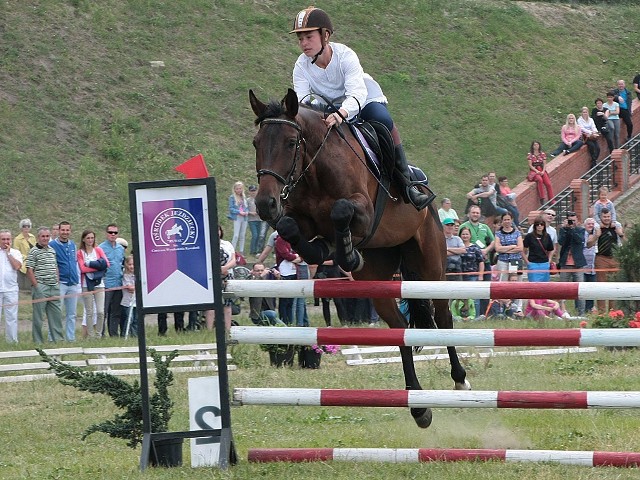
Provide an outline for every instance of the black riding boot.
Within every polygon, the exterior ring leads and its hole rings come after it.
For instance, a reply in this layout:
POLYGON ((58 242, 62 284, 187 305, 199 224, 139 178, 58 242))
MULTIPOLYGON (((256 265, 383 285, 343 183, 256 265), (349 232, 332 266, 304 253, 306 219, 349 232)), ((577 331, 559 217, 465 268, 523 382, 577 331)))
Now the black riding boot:
POLYGON ((411 182, 409 169, 402 144, 395 146, 395 165, 397 172, 397 178, 400 183, 404 198, 407 203, 411 203, 417 210, 421 210, 428 206, 435 198, 436 195, 427 188, 429 192, 429 194, 422 193, 415 184, 411 182))

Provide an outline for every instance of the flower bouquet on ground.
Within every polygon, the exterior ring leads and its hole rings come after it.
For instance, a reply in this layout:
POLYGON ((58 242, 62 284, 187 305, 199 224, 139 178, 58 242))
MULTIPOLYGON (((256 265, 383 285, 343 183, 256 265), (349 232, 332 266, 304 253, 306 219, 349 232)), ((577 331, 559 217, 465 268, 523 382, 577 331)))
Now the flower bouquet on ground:
POLYGON ((299 366, 302 368, 318 369, 320 366, 322 354, 335 354, 340 351, 340 346, 336 345, 312 345, 310 346, 301 346, 299 352, 299 366))

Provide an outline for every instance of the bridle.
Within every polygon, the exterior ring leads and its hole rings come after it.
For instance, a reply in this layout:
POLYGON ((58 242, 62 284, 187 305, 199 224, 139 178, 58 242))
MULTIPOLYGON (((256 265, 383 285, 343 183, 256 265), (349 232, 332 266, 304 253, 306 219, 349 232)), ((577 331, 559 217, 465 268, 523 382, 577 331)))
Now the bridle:
POLYGON ((306 173, 318 156, 324 145, 332 129, 328 129, 326 134, 321 144, 311 160, 296 179, 294 180, 295 173, 298 161, 301 157, 301 144, 304 144, 306 150, 307 143, 302 133, 302 129, 300 125, 294 121, 276 118, 271 118, 260 121, 260 129, 266 124, 277 124, 290 126, 297 131, 295 150, 291 165, 285 177, 272 170, 266 169, 261 169, 257 171, 258 182, 262 176, 267 175, 273 176, 278 181, 284 185, 280 193, 281 200, 287 200, 290 194, 306 173))

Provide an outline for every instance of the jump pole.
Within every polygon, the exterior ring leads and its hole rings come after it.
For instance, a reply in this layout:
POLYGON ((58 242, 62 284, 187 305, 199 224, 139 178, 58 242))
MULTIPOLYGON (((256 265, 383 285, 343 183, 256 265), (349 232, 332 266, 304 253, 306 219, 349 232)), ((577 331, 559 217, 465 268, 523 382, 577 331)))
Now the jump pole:
POLYGON ((333 280, 272 280, 266 281, 244 280, 228 280, 225 293, 243 297, 273 297, 296 298, 304 297, 331 298, 394 298, 417 299, 450 299, 454 298, 471 299, 506 298, 551 299, 580 300, 584 299, 601 300, 640 300, 640 283, 622 282, 486 282, 412 281, 355 281, 333 280))
POLYGON ((235 405, 317 406, 368 407, 450 408, 553 409, 640 409, 640 392, 636 391, 621 392, 607 391, 467 391, 445 390, 364 390, 336 389, 260 388, 234 388, 233 399, 235 405))
POLYGON ((640 328, 620 329, 458 329, 446 330, 418 329, 373 329, 355 328, 273 327, 235 326, 230 329, 230 343, 310 345, 355 345, 382 346, 440 346, 447 345, 475 347, 553 346, 582 347, 613 346, 640 346, 640 328))
POLYGON ((594 467, 604 466, 627 467, 636 467, 640 465, 640 453, 630 452, 536 450, 472 449, 432 449, 428 448, 412 449, 351 448, 282 448, 278 449, 249 449, 248 460, 252 462, 301 462, 322 461, 403 463, 473 461, 499 461, 507 463, 526 462, 545 462, 594 467))

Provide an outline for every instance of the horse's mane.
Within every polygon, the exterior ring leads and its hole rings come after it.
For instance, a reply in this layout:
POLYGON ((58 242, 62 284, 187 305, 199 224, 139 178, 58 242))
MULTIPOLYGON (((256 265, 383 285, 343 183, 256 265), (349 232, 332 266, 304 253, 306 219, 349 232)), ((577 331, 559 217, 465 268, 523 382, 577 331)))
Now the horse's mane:
POLYGON ((258 125, 264 120, 270 118, 276 118, 281 116, 285 114, 285 108, 280 102, 275 100, 271 100, 266 106, 262 114, 255 119, 254 124, 258 125))

